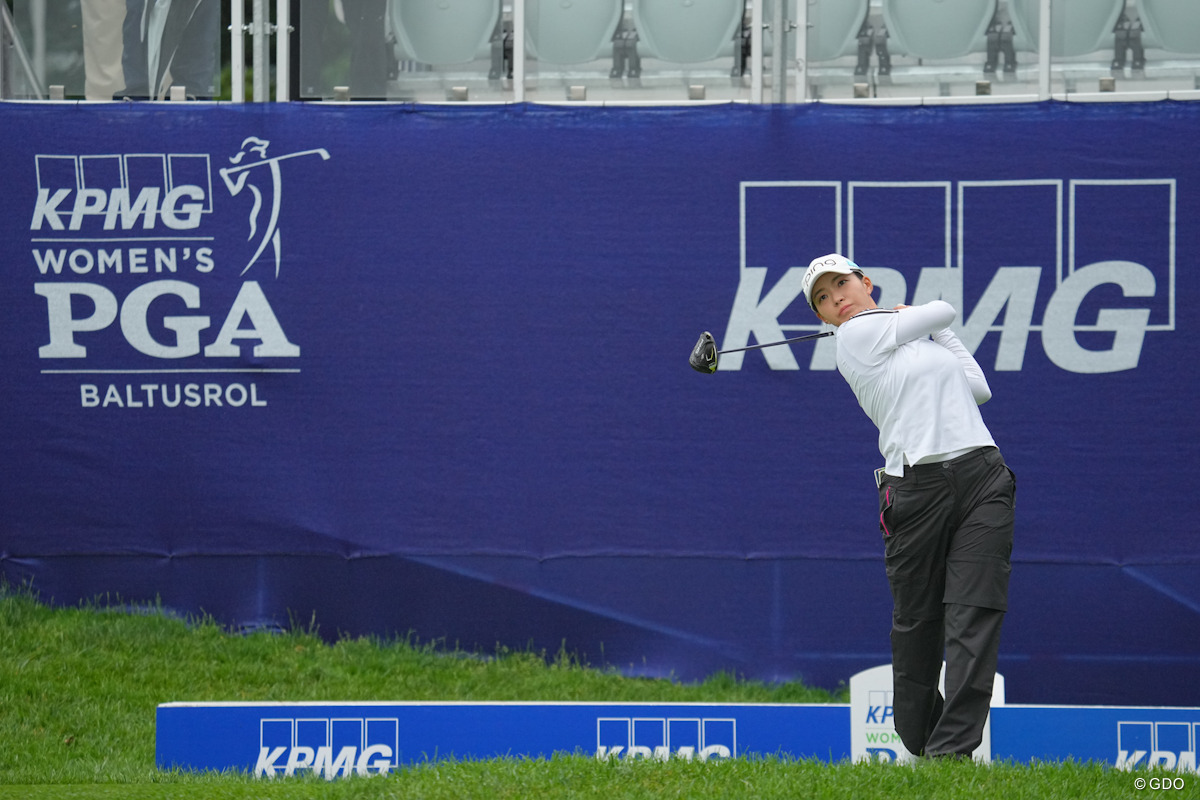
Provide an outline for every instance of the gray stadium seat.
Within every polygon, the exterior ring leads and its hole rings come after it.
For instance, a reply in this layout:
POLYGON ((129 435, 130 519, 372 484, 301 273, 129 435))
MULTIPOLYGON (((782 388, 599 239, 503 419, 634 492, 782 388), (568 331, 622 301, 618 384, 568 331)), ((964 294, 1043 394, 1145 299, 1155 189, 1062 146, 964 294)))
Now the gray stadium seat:
POLYGON ((390 0, 390 15, 393 31, 403 52, 412 60, 436 66, 465 63, 476 59, 481 52, 486 52, 500 14, 499 0, 390 0))
POLYGON ((957 58, 972 53, 986 50, 986 31, 995 14, 997 0, 882 0, 882 11, 889 38, 888 47, 892 54, 904 54, 920 58, 937 59, 957 58))
POLYGON ((744 0, 632 0, 633 19, 639 38, 639 48, 652 57, 676 63, 692 63, 709 61, 731 53, 736 31, 740 33, 744 12, 744 0))
POLYGON ((557 64, 578 64, 596 60, 606 48, 611 48, 613 36, 621 19, 624 0, 526 0, 525 18, 526 50, 537 59, 557 64))
MULTIPOLYGON (((1125 6, 1125 0, 1053 0, 1051 11, 1051 56, 1067 58, 1112 49, 1114 28, 1125 6)), ((1008 0, 1015 31, 1015 42, 1017 49, 1031 51, 1039 50, 1039 0, 1008 0)))
MULTIPOLYGON (((856 53, 858 46, 858 36, 868 12, 869 0, 807 0, 808 27, 807 55, 809 62, 815 62, 832 60, 841 56, 856 53)), ((764 4, 764 11, 770 10, 771 2, 764 4)))
POLYGON ((1163 49, 1179 53, 1200 54, 1200 2, 1196 0, 1140 0, 1139 9, 1142 21, 1153 40, 1163 49))

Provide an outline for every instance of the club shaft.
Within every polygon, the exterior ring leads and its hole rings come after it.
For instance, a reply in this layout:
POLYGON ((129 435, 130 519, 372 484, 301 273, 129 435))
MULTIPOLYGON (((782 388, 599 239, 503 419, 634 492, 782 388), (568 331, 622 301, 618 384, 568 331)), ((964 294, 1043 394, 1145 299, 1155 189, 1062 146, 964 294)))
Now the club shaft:
POLYGON ((785 344, 816 339, 833 335, 834 331, 828 331, 787 339, 775 342, 725 350, 718 351, 718 355, 723 355, 729 353, 760 349, 785 344))

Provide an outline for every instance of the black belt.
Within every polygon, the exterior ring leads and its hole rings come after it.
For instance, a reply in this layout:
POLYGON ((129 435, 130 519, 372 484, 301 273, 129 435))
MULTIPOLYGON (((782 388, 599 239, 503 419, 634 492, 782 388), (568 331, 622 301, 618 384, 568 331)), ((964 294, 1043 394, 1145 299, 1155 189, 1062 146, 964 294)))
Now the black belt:
POLYGON ((984 446, 960 456, 946 461, 904 466, 905 476, 914 475, 926 475, 932 472, 944 469, 948 469, 954 466, 966 464, 978 459, 983 459, 992 453, 998 452, 998 448, 994 446, 984 446))

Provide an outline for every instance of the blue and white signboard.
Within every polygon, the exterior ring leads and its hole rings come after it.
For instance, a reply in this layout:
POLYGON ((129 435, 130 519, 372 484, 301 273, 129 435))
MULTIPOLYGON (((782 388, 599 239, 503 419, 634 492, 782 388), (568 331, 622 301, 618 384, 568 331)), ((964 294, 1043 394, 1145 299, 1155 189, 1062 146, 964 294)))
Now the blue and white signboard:
POLYGON ((581 753, 609 759, 706 760, 781 753, 800 758, 839 760, 848 757, 848 718, 842 705, 619 704, 609 703, 305 703, 286 704, 216 703, 203 704, 169 703, 158 706, 156 763, 163 768, 252 771, 256 777, 285 776, 310 771, 329 777, 385 773, 399 766, 443 758, 476 759, 523 756, 548 757, 556 753, 581 753))
MULTIPOLYGON (((544 703, 170 703, 157 707, 156 764, 162 769, 239 770, 263 778, 312 773, 328 778, 384 774, 402 766, 441 759, 547 758, 557 753, 582 754, 602 759, 709 760, 771 756, 832 762, 866 759, 902 761, 885 752, 851 753, 851 705, 821 705, 544 703)), ((1128 770, 1155 768, 1195 775, 1200 708, 997 706, 992 709, 990 745, 974 755, 978 761, 1095 761, 1128 770)))
POLYGON ((970 107, 710 106, 679 108, 463 107, 175 104, 0 104, 0 292, 5 308, 0 395, 0 571, 63 604, 107 593, 254 629, 314 618, 325 634, 404 634, 492 651, 497 644, 570 652, 636 674, 702 678, 718 670, 834 688, 860 670, 889 660, 890 611, 872 470, 880 464, 876 432, 834 367, 830 340, 728 355, 713 376, 693 373, 685 359, 702 330, 730 349, 818 330, 800 295, 799 272, 814 256, 840 250, 866 269, 886 305, 944 297, 959 310, 956 328, 987 374, 994 395, 982 414, 1019 481, 1014 568, 1000 661, 1011 703, 1200 705, 1200 539, 1191 502, 1200 450, 1195 333, 1200 329, 1200 161, 1194 155, 1200 103, 1165 102, 970 107))
MULTIPOLYGON (((895 727, 893 711, 893 676, 891 663, 860 671, 849 679, 851 758, 856 761, 864 759, 885 760, 891 762, 910 762, 917 758, 904 745, 895 727)), ((971 755, 977 760, 985 763, 991 760, 991 720, 990 715, 984 725, 981 742, 971 755)), ((991 705, 993 710, 1005 703, 1005 680, 1003 675, 996 674, 993 681, 991 705)), ((940 690, 945 696, 945 664, 943 664, 940 680, 940 690)))

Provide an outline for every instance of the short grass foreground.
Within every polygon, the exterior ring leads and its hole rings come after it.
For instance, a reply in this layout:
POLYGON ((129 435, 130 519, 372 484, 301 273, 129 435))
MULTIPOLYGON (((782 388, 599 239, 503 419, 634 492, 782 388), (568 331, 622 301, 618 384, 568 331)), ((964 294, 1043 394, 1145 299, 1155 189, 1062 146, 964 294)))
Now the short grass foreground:
MULTIPOLYGON (((246 775, 159 771, 154 764, 154 714, 158 703, 173 701, 353 701, 357 700, 743 702, 846 702, 846 698, 794 684, 766 685, 721 675, 701 683, 626 678, 614 670, 589 668, 563 653, 549 660, 539 653, 505 652, 481 656, 403 641, 345 638, 329 644, 310 630, 238 636, 207 620, 182 621, 153 610, 137 614, 122 606, 51 609, 26 592, 0 586, 0 798, 417 798, 924 798, 1128 798, 1137 794, 1134 775, 1096 764, 976 765, 972 763, 922 763, 910 766, 839 763, 777 758, 743 758, 727 761, 600 761, 587 754, 562 754, 546 759, 509 758, 483 761, 442 761, 405 767, 387 776, 347 778, 329 783, 311 776, 259 781, 246 775)), ((1175 798, 1200 796, 1196 776, 1188 775, 1186 788, 1169 793, 1175 798)))

